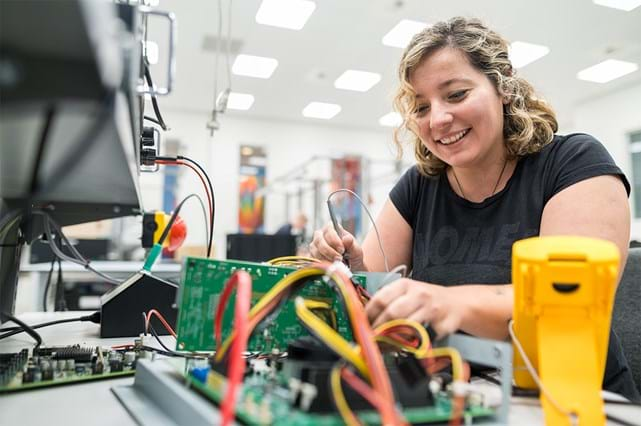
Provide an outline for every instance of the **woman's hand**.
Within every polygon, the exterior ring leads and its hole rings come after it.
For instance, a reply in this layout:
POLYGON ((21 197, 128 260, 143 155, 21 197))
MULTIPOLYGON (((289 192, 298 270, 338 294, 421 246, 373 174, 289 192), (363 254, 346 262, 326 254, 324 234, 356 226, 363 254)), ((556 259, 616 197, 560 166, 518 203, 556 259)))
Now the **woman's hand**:
POLYGON ((456 299, 455 294, 447 287, 425 283, 406 278, 402 278, 389 284, 378 291, 366 305, 366 312, 373 328, 393 319, 410 319, 423 324, 429 324, 440 338, 453 333, 461 328, 463 305, 460 300, 456 299))
POLYGON ((331 261, 341 261, 344 253, 347 253, 349 260, 351 269, 357 271, 367 271, 363 258, 363 251, 360 245, 356 241, 353 235, 343 229, 342 237, 339 237, 337 233, 331 224, 327 224, 324 228, 315 231, 312 242, 310 244, 310 253, 312 257, 322 260, 331 261))

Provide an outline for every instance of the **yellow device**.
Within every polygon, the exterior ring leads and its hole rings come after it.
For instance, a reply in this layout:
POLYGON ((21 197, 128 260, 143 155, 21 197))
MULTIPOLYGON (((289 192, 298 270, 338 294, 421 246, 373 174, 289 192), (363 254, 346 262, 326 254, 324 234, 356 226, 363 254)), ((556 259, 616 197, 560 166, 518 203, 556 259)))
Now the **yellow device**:
MULTIPOLYGON (((559 407, 578 416, 579 425, 605 424, 603 403, 600 394, 605 367, 612 310, 619 269, 620 256, 617 247, 612 242, 591 238, 567 236, 551 236, 525 239, 514 243, 512 253, 512 274, 515 298, 513 311, 514 331, 549 394, 559 407)), ((570 425, 570 417, 549 401, 542 390, 540 397, 547 425, 570 425)), ((514 354, 514 379, 517 386, 531 388, 537 387, 515 347, 514 354)))

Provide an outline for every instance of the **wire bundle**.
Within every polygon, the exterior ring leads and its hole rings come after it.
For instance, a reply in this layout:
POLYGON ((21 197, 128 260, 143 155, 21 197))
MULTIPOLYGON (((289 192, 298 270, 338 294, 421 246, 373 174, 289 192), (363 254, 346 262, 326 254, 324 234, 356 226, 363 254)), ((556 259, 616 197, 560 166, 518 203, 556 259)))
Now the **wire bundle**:
POLYGON ((168 157, 160 157, 156 157, 156 163, 164 165, 178 165, 188 167, 197 175, 202 184, 208 200, 209 222, 206 226, 207 242, 207 258, 211 257, 211 249, 213 242, 213 232, 215 212, 215 196, 212 183, 208 175, 203 167, 199 163, 194 160, 184 156, 168 157))
MULTIPOLYGON (((361 423, 349 407, 342 389, 343 381, 355 390, 379 412, 382 424, 402 425, 407 423, 396 407, 390 379, 378 344, 383 343, 406 352, 427 363, 428 372, 448 366, 442 362, 429 363, 435 359, 440 362, 444 357, 451 359, 454 379, 454 403, 452 407, 452 423, 457 422, 461 418, 464 401, 456 385, 463 380, 463 363, 459 353, 453 348, 432 348, 429 337, 424 327, 414 321, 401 319, 390 321, 374 329, 369 324, 362 301, 362 296, 339 264, 331 265, 319 262, 310 266, 294 271, 282 279, 263 296, 248 312, 244 320, 235 312, 234 330, 223 341, 222 336, 222 316, 234 283, 228 282, 221 297, 214 320, 214 330, 216 345, 215 363, 229 359, 231 380, 231 362, 235 360, 244 364, 244 356, 236 347, 237 342, 245 347, 251 334, 261 322, 277 313, 282 305, 306 282, 321 277, 336 290, 343 303, 351 325, 355 342, 349 342, 314 312, 319 310, 323 311, 329 307, 321 302, 295 297, 295 311, 300 321, 310 333, 318 338, 342 359, 331 369, 330 384, 336 406, 344 421, 350 425, 361 423)), ((239 292, 236 299, 237 303, 241 297, 239 292)))

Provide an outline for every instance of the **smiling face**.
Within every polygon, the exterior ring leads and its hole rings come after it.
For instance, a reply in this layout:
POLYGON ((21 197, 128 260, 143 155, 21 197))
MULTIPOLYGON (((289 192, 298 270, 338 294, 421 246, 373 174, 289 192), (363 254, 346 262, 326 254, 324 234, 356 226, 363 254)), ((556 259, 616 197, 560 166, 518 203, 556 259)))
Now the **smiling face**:
POLYGON ((414 116, 422 143, 438 158, 453 167, 472 168, 483 168, 490 164, 502 161, 506 151, 503 139, 503 102, 492 83, 487 76, 473 67, 463 52, 449 47, 445 47, 428 56, 412 73, 410 82, 416 94, 416 110, 414 116))

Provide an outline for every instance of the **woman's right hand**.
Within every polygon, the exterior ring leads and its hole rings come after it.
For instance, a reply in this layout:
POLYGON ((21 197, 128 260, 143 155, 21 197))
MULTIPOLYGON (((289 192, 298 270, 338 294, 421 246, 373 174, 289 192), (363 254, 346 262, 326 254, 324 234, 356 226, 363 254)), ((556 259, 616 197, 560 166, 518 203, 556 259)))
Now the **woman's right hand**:
POLYGON ((314 232, 313 239, 310 245, 310 253, 312 257, 331 262, 343 260, 343 254, 347 253, 351 270, 356 271, 367 271, 363 258, 363 251, 360 245, 356 241, 353 235, 342 229, 342 235, 340 238, 331 222, 321 229, 314 232))

